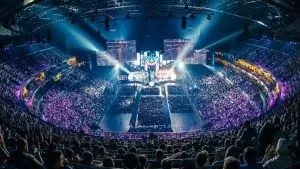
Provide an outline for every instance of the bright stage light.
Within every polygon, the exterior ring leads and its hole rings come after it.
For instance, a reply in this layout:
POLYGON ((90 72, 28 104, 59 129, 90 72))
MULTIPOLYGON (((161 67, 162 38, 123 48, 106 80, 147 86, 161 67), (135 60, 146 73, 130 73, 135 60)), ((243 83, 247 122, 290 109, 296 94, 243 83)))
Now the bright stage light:
POLYGON ((156 84, 152 81, 150 83, 149 81, 149 86, 152 87, 156 84))
POLYGON ((176 80, 177 76, 174 72, 171 74, 171 79, 172 81, 176 80))
POLYGON ((121 64, 119 63, 118 62, 115 66, 116 69, 120 69, 121 68, 121 64))
POLYGON ((128 80, 131 81, 135 80, 134 79, 133 74, 131 72, 128 76, 128 80))
POLYGON ((180 61, 178 63, 178 68, 180 69, 184 69, 185 65, 184 62, 180 61))
POLYGON ((140 60, 137 60, 133 61, 133 63, 136 67, 137 66, 140 64, 139 61, 140 60))

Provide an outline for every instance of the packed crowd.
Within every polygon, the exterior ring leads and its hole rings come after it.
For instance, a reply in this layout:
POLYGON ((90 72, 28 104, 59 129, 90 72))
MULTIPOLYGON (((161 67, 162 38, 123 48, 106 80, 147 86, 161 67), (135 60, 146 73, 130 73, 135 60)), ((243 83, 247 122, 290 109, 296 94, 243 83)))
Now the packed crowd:
MULTIPOLYGON (((0 51, 0 70, 1 90, 4 90, 0 93, 4 93, 13 100, 15 97, 15 93, 24 82, 34 74, 38 72, 47 68, 55 63, 46 59, 44 56, 52 53, 52 50, 43 50, 43 52, 35 52, 34 56, 29 56, 25 58, 23 56, 27 54, 32 51, 30 49, 34 47, 40 50, 44 49, 48 47, 45 43, 45 45, 32 44, 30 45, 25 45, 21 47, 15 48, 5 51, 0 51)), ((59 59, 62 63, 64 56, 56 54, 51 56, 59 59)))
POLYGON ((101 97, 94 99, 84 94, 73 91, 68 91, 58 88, 53 88, 45 93, 41 107, 41 118, 45 121, 58 127, 65 129, 72 130, 78 132, 91 133, 93 132, 92 125, 97 122, 101 121, 104 113, 105 107, 110 98, 106 97, 101 97))
MULTIPOLYGON (((238 73, 234 70, 231 68, 221 68, 220 72, 225 76, 225 78, 229 80, 231 82, 229 83, 235 84, 235 85, 240 87, 244 92, 248 94, 250 98, 252 98, 256 96, 261 89, 258 84, 253 82, 254 81, 249 81, 249 78, 242 74, 243 73, 238 73)), ((260 100, 255 100, 258 101, 260 100)))
POLYGON ((256 106, 260 108, 262 110, 266 109, 267 105, 267 103, 264 103, 262 98, 266 98, 268 97, 268 93, 261 88, 260 85, 254 82, 249 80, 249 78, 244 75, 240 73, 235 72, 231 69, 229 68, 225 68, 227 69, 222 69, 222 71, 227 79, 234 85, 238 87, 242 92, 242 93, 247 95, 251 101, 256 103, 256 106))
POLYGON ((124 96, 129 95, 135 95, 137 90, 137 86, 135 85, 121 85, 119 91, 119 95, 126 95, 124 96))
POLYGON ((136 107, 136 101, 135 97, 129 96, 118 96, 118 98, 117 96, 111 105, 110 108, 110 112, 113 113, 129 113, 131 114, 134 110, 136 107))
POLYGON ((187 96, 169 96, 168 98, 168 102, 171 114, 172 113, 192 113, 193 111, 192 105, 191 105, 189 100, 187 96))
POLYGON ((200 101, 200 103, 205 105, 201 108, 203 109, 198 109, 200 114, 204 121, 209 122, 213 124, 213 129, 221 129, 235 127, 240 125, 247 119, 251 119, 260 115, 261 111, 259 108, 255 107, 251 101, 237 89, 233 89, 216 96, 218 97, 209 101, 205 100, 206 101, 200 101))
MULTIPOLYGON (((94 121, 99 121, 104 110, 105 103, 107 102, 107 98, 101 97, 97 97, 103 92, 104 80, 98 80, 89 81, 88 85, 90 84, 94 87, 89 86, 85 87, 78 84, 88 80, 82 71, 74 69, 72 73, 71 73, 60 82, 60 85, 46 92, 41 103, 41 107, 31 112, 31 113, 55 126, 79 132, 84 132, 88 133, 92 131, 91 127, 94 121)), ((4 98, 8 98, 13 101, 17 101, 19 99, 20 89, 28 79, 37 73, 51 66, 58 67, 67 58, 60 50, 50 46, 50 44, 31 44, 6 51, 1 56, 1 67, 0 65, 1 78, 5 78, 5 81, 2 81, 1 86, 1 93, 4 98), (21 56, 29 55, 25 58, 21 56), (6 55, 11 55, 11 57, 6 57, 6 55)), ((29 86, 30 92, 34 92, 32 86, 29 86)), ((51 69, 47 74, 48 76, 51 72, 51 69)))
POLYGON ((181 137, 169 140, 161 136, 159 137, 154 134, 144 134, 144 139, 139 140, 122 138, 116 139, 91 137, 59 130, 48 125, 29 115, 27 111, 21 109, 12 102, 1 100, 0 125, 0 163, 9 166, 22 169, 33 168, 66 168, 70 169, 75 168, 95 168, 108 167, 137 169, 140 168, 160 168, 164 169, 179 168, 208 168, 239 169, 250 168, 281 169, 298 168, 300 159, 299 132, 297 136, 297 123, 299 126, 299 111, 300 95, 298 94, 285 102, 269 111, 266 115, 252 122, 246 121, 242 127, 228 130, 221 132, 201 132, 197 133, 192 137, 187 138, 181 137))
POLYGON ((91 97, 96 97, 94 98, 100 97, 105 94, 104 93, 105 89, 108 90, 110 89, 107 89, 107 86, 111 85, 109 84, 111 83, 101 78, 95 78, 97 79, 89 80, 88 83, 86 81, 84 86, 83 84, 80 90, 83 91, 85 91, 83 92, 91 97))
POLYGON ((140 93, 143 97, 143 95, 159 95, 160 93, 160 89, 156 87, 144 87, 142 88, 141 89, 140 93))
POLYGON ((300 57, 296 55, 296 51, 299 51, 300 45, 295 43, 275 40, 266 37, 259 39, 251 39, 240 45, 237 50, 235 50, 234 54, 237 58, 241 58, 245 59, 266 69, 274 75, 281 82, 283 86, 286 86, 286 95, 291 95, 294 91, 299 89, 300 83, 299 84, 300 78, 300 57))
POLYGON ((296 43, 291 41, 289 42, 280 40, 276 40, 276 39, 265 36, 263 36, 259 38, 254 38, 248 39, 247 43, 253 44, 258 46, 262 46, 271 50, 278 51, 282 52, 286 54, 293 55, 299 48, 296 43))
MULTIPOLYGON (((177 138, 169 139, 162 134, 134 133, 143 136, 130 138, 126 137, 114 138, 109 135, 100 138, 86 135, 91 133, 95 121, 99 121, 104 112, 107 100, 115 90, 115 86, 109 82, 104 90, 101 86, 105 84, 105 80, 95 81, 97 87, 90 89, 90 83, 86 81, 86 87, 76 88, 81 79, 69 86, 70 82, 65 82, 45 92, 41 106, 42 112, 33 112, 16 104, 15 94, 16 88, 21 83, 37 71, 42 63, 27 59, 0 57, 0 81, 0 164, 20 169, 39 168, 59 169, 112 167, 133 169, 158 168, 166 169, 175 168, 211 168, 236 169, 255 168, 276 169, 299 168, 300 155, 299 120, 300 104, 299 83, 299 59, 291 55, 292 59, 280 60, 281 54, 275 54, 268 51, 258 52, 264 48, 248 51, 248 53, 255 51, 262 55, 268 55, 273 62, 269 66, 275 66, 274 69, 278 76, 288 84, 289 96, 284 102, 277 105, 263 115, 257 105, 258 103, 249 98, 245 90, 249 91, 251 97, 256 98, 258 91, 249 82, 245 82, 238 77, 232 79, 230 83, 218 74, 206 74, 201 78, 186 79, 182 85, 168 88, 168 94, 173 95, 184 95, 185 86, 195 106, 205 121, 213 123, 212 129, 228 129, 223 131, 198 131, 190 132, 188 138, 183 134, 177 138), (61 130, 60 128, 69 129, 78 133, 61 130), (53 124, 59 128, 54 127, 43 121, 53 124), (280 71, 287 65, 286 70, 280 71), (31 113, 37 113, 33 117, 31 113), (40 117, 44 120, 35 117, 40 117)), ((150 97, 141 97, 138 106, 138 123, 142 126, 166 126, 171 123, 165 109, 168 107, 161 96, 152 96, 150 97)), ((250 58, 260 58, 255 54, 244 54, 243 57, 250 58)), ((286 46, 281 50, 286 50, 286 46)))
POLYGON ((38 117, 51 124, 57 127, 77 132, 80 132, 88 134, 94 134, 94 129, 100 129, 99 123, 103 117, 105 111, 115 96, 107 95, 105 94, 105 90, 106 86, 110 86, 110 82, 107 81, 102 78, 96 78, 90 79, 86 74, 79 70, 76 70, 66 78, 63 79, 57 84, 55 86, 48 89, 46 88, 43 96, 38 102, 38 111, 36 111, 38 117))
POLYGON ((131 134, 140 133, 151 133, 155 132, 160 133, 169 133, 173 132, 173 131, 170 125, 155 125, 153 126, 131 126, 131 128, 126 132, 129 133, 133 133, 131 134))
POLYGON ((25 82, 31 77, 35 74, 44 70, 46 70, 50 67, 57 66, 63 62, 67 58, 62 52, 55 48, 50 44, 35 43, 37 44, 27 44, 5 50, 0 50, 0 65, 1 85, 0 83, 1 89, 1 93, 4 94, 11 99, 14 100, 18 99, 20 93, 20 89, 25 82), (50 56, 56 59, 50 59, 49 55, 50 56))
POLYGON ((170 123, 170 118, 166 112, 165 107, 164 99, 160 96, 143 96, 145 97, 141 97, 138 107, 138 125, 141 126, 156 126, 169 125, 170 123))
POLYGON ((107 83, 103 94, 106 95, 111 95, 112 96, 116 95, 116 91, 118 87, 116 83, 112 82, 111 83, 107 83))
MULTIPOLYGON (((204 76, 194 77, 184 80, 184 85, 168 85, 166 89, 170 98, 168 102, 171 112, 192 112, 192 107, 187 98, 180 96, 187 95, 183 86, 187 86, 187 90, 196 109, 204 122, 212 124, 212 129, 222 129, 229 128, 241 125, 245 120, 254 118, 260 115, 265 108, 267 100, 267 96, 254 82, 250 81, 243 75, 229 68, 218 68, 216 73, 202 73, 209 70, 206 68, 200 73, 204 76)), ((162 104, 152 100, 144 101, 148 97, 142 97, 138 107, 139 121, 139 126, 168 124, 163 119, 167 113, 161 113, 162 104), (152 114, 148 112, 150 108, 153 109, 152 114), (152 120, 154 116, 156 120, 152 120)), ((111 106, 113 111, 131 113, 135 107, 134 106, 137 99, 134 97, 117 97, 111 106)), ((121 85, 118 94, 121 96, 133 96, 137 91, 137 86, 133 85, 121 85)), ((100 95, 107 90, 103 88, 105 81, 103 81, 96 84, 92 84, 90 88, 86 88, 86 92, 89 89, 88 93, 100 95)), ((143 96, 144 94, 148 95, 157 92, 157 88, 141 88, 140 94, 143 96)), ((243 51, 245 56, 247 50, 243 51)), ((296 79, 298 76, 292 76, 296 79)), ((109 86, 113 84, 105 84, 109 86)))
POLYGON ((180 95, 184 94, 184 90, 182 86, 180 85, 167 85, 168 96, 169 95, 180 95))
MULTIPOLYGON (((250 82, 245 79, 247 78, 241 79, 239 76, 241 75, 236 75, 232 72, 228 73, 228 70, 224 72, 221 66, 219 72, 223 72, 223 76, 218 73, 207 73, 202 76, 186 79, 184 82, 187 87, 188 92, 195 107, 203 121, 207 123, 211 124, 211 129, 223 129, 241 125, 245 120, 254 118, 258 116, 262 113, 262 99, 256 95, 260 95, 260 91, 255 85, 250 82)), ((207 71, 204 66, 202 71, 207 71)))

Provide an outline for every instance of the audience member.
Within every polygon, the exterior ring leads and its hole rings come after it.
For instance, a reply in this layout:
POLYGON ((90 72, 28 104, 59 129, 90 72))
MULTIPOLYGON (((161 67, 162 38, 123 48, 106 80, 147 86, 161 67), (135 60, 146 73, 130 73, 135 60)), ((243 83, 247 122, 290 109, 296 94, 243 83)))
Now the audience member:
POLYGON ((276 156, 273 158, 269 160, 265 163, 263 167, 266 169, 285 169, 290 166, 292 165, 292 161, 290 156, 289 155, 288 145, 288 141, 285 139, 280 138, 278 141, 276 148, 276 156))
POLYGON ((248 147, 244 149, 243 155, 243 159, 245 163, 245 165, 243 165, 242 164, 241 169, 263 169, 262 164, 258 163, 257 155, 257 151, 252 147, 248 147))
POLYGON ((240 167, 239 161, 235 158, 230 156, 231 157, 227 157, 224 161, 223 169, 239 169, 240 167))

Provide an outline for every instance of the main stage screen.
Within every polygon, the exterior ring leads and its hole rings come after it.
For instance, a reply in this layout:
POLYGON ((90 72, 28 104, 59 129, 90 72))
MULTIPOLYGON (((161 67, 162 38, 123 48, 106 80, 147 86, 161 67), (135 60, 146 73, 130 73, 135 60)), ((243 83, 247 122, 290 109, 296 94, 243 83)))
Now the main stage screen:
POLYGON ((111 56, 113 57, 120 62, 123 63, 135 60, 137 59, 136 56, 137 56, 136 51, 136 41, 134 40, 120 40, 116 41, 108 41, 106 42, 107 48, 107 53, 111 56))
MULTIPOLYGON (((181 39, 165 39, 164 42, 164 60, 176 60, 178 55, 182 52, 185 47, 190 45, 193 46, 191 40, 181 39)), ((192 51, 194 50, 191 48, 189 48, 185 53, 184 58, 188 57, 192 57, 193 55, 192 51)))

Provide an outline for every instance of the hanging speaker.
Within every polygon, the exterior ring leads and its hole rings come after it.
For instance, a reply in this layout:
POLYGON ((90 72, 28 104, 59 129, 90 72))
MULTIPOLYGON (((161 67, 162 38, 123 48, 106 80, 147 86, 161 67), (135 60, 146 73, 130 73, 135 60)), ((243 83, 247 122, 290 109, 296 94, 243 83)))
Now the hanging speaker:
POLYGON ((186 29, 187 25, 187 17, 186 16, 182 16, 182 18, 181 25, 182 29, 186 29))
POLYGON ((47 29, 47 40, 50 41, 52 40, 52 34, 50 29, 47 29))
POLYGON ((110 20, 109 22, 109 18, 110 17, 106 16, 104 22, 104 26, 106 31, 109 31, 110 29, 110 22, 109 24, 110 20))

